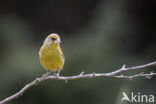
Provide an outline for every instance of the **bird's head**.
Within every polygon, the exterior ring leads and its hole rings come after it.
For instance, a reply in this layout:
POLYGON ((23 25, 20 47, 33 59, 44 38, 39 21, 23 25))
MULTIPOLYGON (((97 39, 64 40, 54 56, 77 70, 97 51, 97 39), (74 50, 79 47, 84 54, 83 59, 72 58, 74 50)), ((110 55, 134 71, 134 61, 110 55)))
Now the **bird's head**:
POLYGON ((48 36, 47 37, 44 42, 44 44, 52 46, 53 45, 59 45, 61 42, 59 35, 55 33, 53 33, 48 36))

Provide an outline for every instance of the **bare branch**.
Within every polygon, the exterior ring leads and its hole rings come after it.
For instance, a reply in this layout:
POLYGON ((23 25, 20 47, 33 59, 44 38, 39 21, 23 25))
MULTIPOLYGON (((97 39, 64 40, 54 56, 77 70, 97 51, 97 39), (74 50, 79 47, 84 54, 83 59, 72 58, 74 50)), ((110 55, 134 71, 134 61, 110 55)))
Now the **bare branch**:
POLYGON ((82 72, 78 75, 76 76, 52 76, 37 78, 33 81, 24 86, 20 91, 11 96, 4 99, 5 100, 0 101, 0 104, 4 104, 13 100, 23 95, 24 92, 33 86, 36 85, 41 82, 47 80, 63 80, 67 83, 68 80, 72 80, 81 79, 88 78, 103 77, 110 77, 126 79, 131 79, 139 77, 149 78, 147 79, 151 78, 151 77, 156 75, 156 73, 153 72, 149 73, 144 73, 142 72, 138 74, 128 76, 122 75, 117 75, 120 74, 122 72, 133 70, 137 70, 145 68, 156 65, 156 61, 154 62, 143 65, 137 66, 126 68, 124 64, 120 69, 119 69, 115 71, 108 73, 98 73, 84 74, 84 72, 82 72))

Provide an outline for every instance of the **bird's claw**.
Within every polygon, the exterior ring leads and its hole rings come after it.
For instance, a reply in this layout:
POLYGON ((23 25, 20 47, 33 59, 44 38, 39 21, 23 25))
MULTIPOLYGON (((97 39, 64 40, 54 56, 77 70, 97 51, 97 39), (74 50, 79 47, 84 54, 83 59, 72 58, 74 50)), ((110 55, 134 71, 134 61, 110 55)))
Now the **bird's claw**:
POLYGON ((56 79, 59 79, 60 75, 59 77, 59 73, 55 73, 54 76, 55 74, 56 79))
POLYGON ((41 76, 45 78, 51 75, 49 74, 52 72, 48 72, 44 74, 41 76))

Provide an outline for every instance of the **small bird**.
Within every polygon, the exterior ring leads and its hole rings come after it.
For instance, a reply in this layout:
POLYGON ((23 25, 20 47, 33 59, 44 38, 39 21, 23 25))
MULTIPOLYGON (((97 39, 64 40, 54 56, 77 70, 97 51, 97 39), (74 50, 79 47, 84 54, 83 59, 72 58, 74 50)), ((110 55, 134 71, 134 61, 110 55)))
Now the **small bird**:
POLYGON ((60 43, 61 43, 59 35, 55 33, 53 33, 48 36, 47 37, 44 41, 44 42, 41 48, 40 49, 39 53, 40 61, 41 65, 47 70, 49 71, 47 73, 42 76, 45 77, 49 76, 51 72, 57 72, 56 76, 59 77, 60 70, 63 69, 65 59, 62 51, 60 47, 60 43))

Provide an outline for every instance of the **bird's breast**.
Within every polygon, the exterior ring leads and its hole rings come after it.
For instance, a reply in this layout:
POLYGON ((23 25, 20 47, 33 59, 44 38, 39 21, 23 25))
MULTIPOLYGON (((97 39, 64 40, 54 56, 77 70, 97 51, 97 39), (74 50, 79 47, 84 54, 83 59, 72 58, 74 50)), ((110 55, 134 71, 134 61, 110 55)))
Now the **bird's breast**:
POLYGON ((49 69, 47 70, 54 71, 60 69, 62 69, 64 62, 64 58, 63 60, 61 53, 62 55, 62 53, 59 47, 55 48, 57 47, 43 47, 42 49, 41 47, 40 54, 40 61, 44 68, 49 69))

